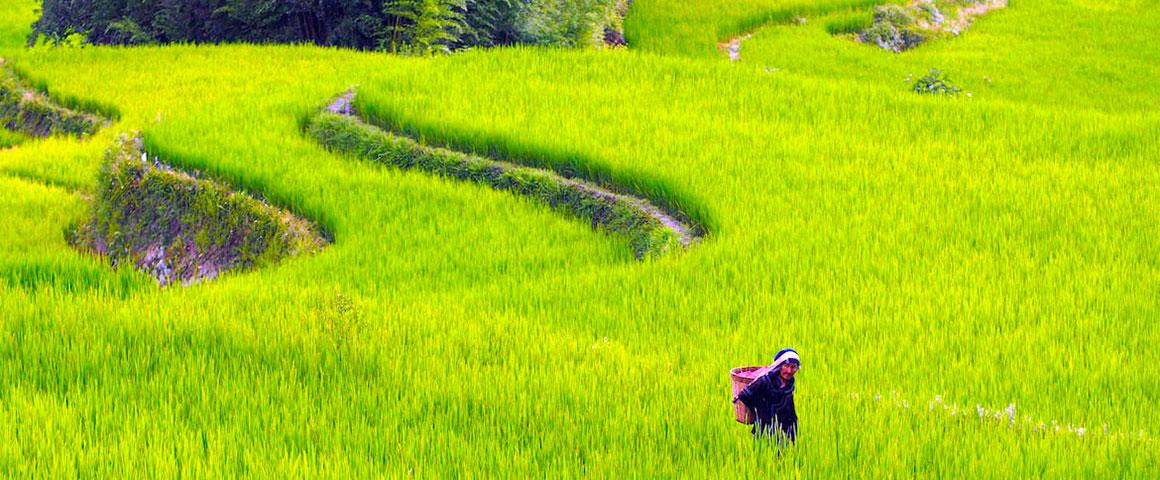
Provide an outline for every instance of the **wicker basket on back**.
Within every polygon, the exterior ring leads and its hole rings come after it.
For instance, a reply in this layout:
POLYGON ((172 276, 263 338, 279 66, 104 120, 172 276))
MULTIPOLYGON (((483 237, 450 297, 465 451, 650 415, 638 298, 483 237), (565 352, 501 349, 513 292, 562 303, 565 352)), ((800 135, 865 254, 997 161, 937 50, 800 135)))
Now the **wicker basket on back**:
MULTIPOLYGON (((732 386, 733 397, 735 397, 748 385, 769 371, 768 366, 745 366, 731 369, 730 374, 732 386)), ((753 409, 749 407, 739 400, 734 405, 734 411, 736 420, 741 423, 746 424, 751 424, 755 422, 756 418, 753 409)))

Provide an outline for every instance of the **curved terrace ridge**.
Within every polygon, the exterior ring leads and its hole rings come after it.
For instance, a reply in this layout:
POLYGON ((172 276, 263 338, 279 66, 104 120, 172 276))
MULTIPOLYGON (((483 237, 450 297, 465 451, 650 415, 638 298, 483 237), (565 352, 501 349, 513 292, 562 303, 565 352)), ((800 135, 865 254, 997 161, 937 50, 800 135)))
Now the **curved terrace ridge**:
POLYGON ((637 259, 653 258, 682 251, 702 239, 705 233, 679 214, 666 211, 648 200, 605 188, 584 180, 564 177, 553 171, 515 164, 443 148, 425 145, 414 139, 370 124, 354 108, 355 92, 351 90, 334 99, 327 107, 309 119, 306 126, 307 133, 329 149, 405 169, 415 169, 441 176, 478 183, 540 200, 555 209, 591 221, 593 227, 627 236, 637 259))
POLYGON ((0 58, 0 128, 31 137, 42 138, 54 135, 66 135, 82 139, 92 136, 98 129, 112 124, 111 120, 92 113, 77 111, 54 102, 48 95, 27 85, 7 63, 4 58, 0 58))
POLYGON ((214 278, 227 271, 247 270, 272 264, 286 257, 319 251, 330 242, 328 236, 316 225, 287 211, 216 182, 171 167, 146 153, 140 133, 118 136, 102 167, 91 218, 77 229, 71 243, 109 258, 114 266, 129 264, 151 275, 163 286, 176 283, 187 285, 214 278))

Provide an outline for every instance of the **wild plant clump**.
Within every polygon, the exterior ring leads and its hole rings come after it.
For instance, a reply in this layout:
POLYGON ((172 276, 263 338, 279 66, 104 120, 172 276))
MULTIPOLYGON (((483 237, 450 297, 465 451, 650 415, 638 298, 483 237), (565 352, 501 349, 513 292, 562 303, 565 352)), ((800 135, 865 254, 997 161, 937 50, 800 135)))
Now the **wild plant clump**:
POLYGON ((929 74, 918 79, 913 85, 913 89, 916 93, 925 94, 933 94, 953 96, 957 95, 961 92, 961 88, 953 85, 948 77, 943 76, 941 71, 937 69, 931 69, 929 74))
POLYGON ((861 41, 874 44, 897 53, 915 47, 926 39, 915 27, 917 22, 912 13, 905 7, 897 5, 882 5, 875 8, 874 21, 860 36, 861 41))

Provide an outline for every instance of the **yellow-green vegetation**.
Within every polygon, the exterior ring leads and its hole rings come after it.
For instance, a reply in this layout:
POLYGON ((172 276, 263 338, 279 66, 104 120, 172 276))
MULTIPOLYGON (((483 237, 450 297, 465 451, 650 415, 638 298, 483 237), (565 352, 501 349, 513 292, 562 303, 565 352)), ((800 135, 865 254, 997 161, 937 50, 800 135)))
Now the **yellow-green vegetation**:
POLYGON ((881 0, 713 0, 678 3, 672 0, 634 0, 631 14, 625 19, 626 37, 633 48, 646 52, 698 56, 715 56, 717 42, 769 25, 797 23, 819 14, 858 8, 868 9, 885 1, 881 0))
POLYGON ((0 129, 0 148, 5 148, 14 146, 24 141, 25 136, 18 132, 14 132, 6 129, 0 129))
MULTIPOLYGON (((1100 111, 1121 119, 1142 116, 1148 118, 1160 108, 1160 82, 1152 81, 1160 71, 1160 51, 1139 46, 1150 42, 1155 33, 1150 26, 1160 20, 1160 10, 1134 0, 1099 2, 1076 0, 1064 2, 1033 2, 1029 5, 1015 4, 976 17, 969 30, 956 37, 936 39, 896 55, 871 44, 832 38, 829 24, 871 19, 874 11, 868 8, 822 14, 801 25, 762 27, 743 43, 741 61, 775 76, 784 75, 908 89, 915 79, 936 68, 949 75, 977 101, 983 99, 1007 101, 1010 111, 1039 111, 1060 116, 1075 116, 1100 111)), ((1148 125, 1147 119, 1130 119, 1128 130, 1135 130, 1137 125, 1148 125)))
POLYGON ((744 61, 732 63, 713 51, 727 27, 781 6, 756 2, 636 0, 626 22, 628 50, 594 51, 512 48, 421 59, 302 46, 255 46, 23 49, 19 31, 34 20, 35 2, 19 0, 0 6, 1 53, 50 96, 116 108, 120 120, 86 140, 50 137, 0 152, 0 470, 8 476, 450 476, 462 471, 486 476, 707 477, 1146 477, 1159 469, 1160 387, 1160 175, 1159 52, 1150 41, 1160 10, 1148 1, 1024 0, 975 21, 969 33, 898 54, 831 36, 820 13, 802 24, 761 29, 746 45, 744 61), (83 197, 97 191, 102 154, 121 131, 142 130, 147 151, 181 168, 203 172, 321 224, 335 239, 324 251, 184 288, 158 288, 149 276, 70 249, 65 233, 91 213, 83 197), (333 94, 358 83, 360 108, 375 123, 423 141, 514 163, 532 163, 625 187, 706 223, 708 239, 683 254, 636 262, 624 237, 608 235, 512 193, 329 153, 301 127, 333 94), (798 445, 777 455, 730 418, 728 368, 765 362, 784 345, 804 355, 796 393, 801 433, 798 445), (916 96, 905 76, 944 70, 972 96, 916 96))

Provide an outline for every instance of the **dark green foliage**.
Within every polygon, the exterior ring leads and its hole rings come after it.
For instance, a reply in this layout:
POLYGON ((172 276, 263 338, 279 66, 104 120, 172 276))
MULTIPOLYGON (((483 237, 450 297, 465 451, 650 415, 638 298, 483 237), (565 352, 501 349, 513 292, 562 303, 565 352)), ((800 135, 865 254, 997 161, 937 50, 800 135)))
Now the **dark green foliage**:
POLYGON ((467 0, 464 4, 464 18, 463 31, 460 36, 458 47, 475 46, 487 47, 517 43, 520 39, 520 31, 516 17, 520 5, 525 2, 519 0, 467 0))
POLYGON ((139 136, 120 136, 110 152, 101 170, 92 219, 79 230, 74 241, 101 254, 109 256, 114 265, 133 265, 151 274, 163 285, 175 282, 189 283, 204 278, 212 278, 227 270, 246 269, 269 264, 283 257, 320 249, 326 242, 314 226, 286 212, 212 182, 177 172, 147 158, 139 136))
POLYGON ((450 51, 450 47, 458 41, 464 28, 463 3, 456 3, 452 0, 396 0, 383 5, 384 15, 395 20, 390 29, 390 35, 381 47, 392 52, 422 55, 450 51))
POLYGON ((99 128, 108 122, 104 119, 88 113, 77 112, 61 106, 52 101, 45 95, 24 85, 14 73, 6 67, 0 67, 0 127, 34 137, 44 137, 56 134, 68 135, 83 138, 92 135, 99 128))
POLYGON ((307 43, 368 49, 377 48, 386 37, 388 27, 397 22, 383 16, 385 0, 44 0, 41 17, 34 24, 30 41, 35 42, 42 37, 53 43, 61 43, 74 33, 83 36, 88 43, 98 44, 181 43, 251 42, 258 43, 307 43))
POLYGON ((961 88, 952 85, 950 79, 942 75, 941 71, 936 69, 931 69, 929 74, 918 79, 913 86, 914 91, 921 94, 939 94, 953 96, 961 92, 961 88))
POLYGON ((595 34, 592 29, 596 26, 596 16, 601 7, 609 2, 602 0, 546 0, 532 3, 526 8, 520 11, 519 22, 522 27, 521 37, 525 41, 545 45, 554 45, 575 46, 582 45, 595 34))
POLYGON ((588 44, 590 38, 600 38, 610 25, 618 28, 625 11, 612 0, 44 0, 41 17, 34 24, 30 44, 42 39, 58 45, 79 37, 91 44, 213 43, 222 42, 279 43, 307 43, 418 54, 427 54, 477 46, 489 46, 519 43, 571 46, 588 44))
POLYGON ((659 210, 642 201, 603 190, 577 181, 564 178, 552 172, 487 159, 445 149, 426 146, 412 139, 390 133, 351 117, 326 112, 319 114, 307 123, 307 133, 330 149, 401 168, 412 168, 446 177, 489 185, 494 188, 536 198, 554 208, 591 221, 593 226, 627 236, 637 258, 655 257, 670 251, 681 250, 692 239, 687 232, 681 232, 663 223, 655 214, 659 210))

